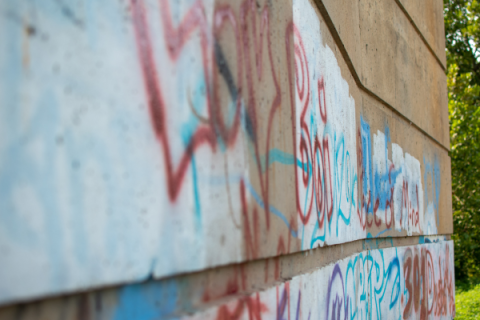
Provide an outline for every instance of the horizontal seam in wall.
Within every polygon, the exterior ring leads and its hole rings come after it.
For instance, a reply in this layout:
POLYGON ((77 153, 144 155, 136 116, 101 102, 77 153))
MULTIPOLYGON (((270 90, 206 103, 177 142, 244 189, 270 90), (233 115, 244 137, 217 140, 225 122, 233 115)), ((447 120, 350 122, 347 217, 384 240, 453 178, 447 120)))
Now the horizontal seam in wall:
POLYGON ((334 25, 332 20, 329 15, 326 8, 321 0, 314 0, 335 42, 338 47, 347 66, 355 82, 359 89, 363 91, 388 108, 395 114, 402 119, 407 122, 413 127, 423 134, 431 140, 441 148, 448 152, 451 150, 445 146, 441 143, 435 138, 420 127, 416 124, 410 119, 404 115, 368 88, 364 86, 360 79, 341 39, 334 25))
POLYGON ((415 23, 413 19, 400 1, 401 0, 395 0, 396 3, 402 11, 409 21, 410 23, 413 27, 418 35, 424 43, 430 52, 443 70, 446 71, 445 67, 433 49, 423 35, 415 23))

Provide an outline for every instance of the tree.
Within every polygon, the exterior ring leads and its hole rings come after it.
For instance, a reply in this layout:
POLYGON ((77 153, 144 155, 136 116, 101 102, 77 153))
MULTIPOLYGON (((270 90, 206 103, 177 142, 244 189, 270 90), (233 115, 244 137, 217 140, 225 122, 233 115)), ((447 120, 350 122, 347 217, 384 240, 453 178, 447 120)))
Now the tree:
POLYGON ((455 255, 455 270, 457 282, 470 283, 478 282, 480 278, 480 107, 480 3, 476 0, 444 0, 445 27, 448 74, 450 134, 451 138, 452 184, 455 255))

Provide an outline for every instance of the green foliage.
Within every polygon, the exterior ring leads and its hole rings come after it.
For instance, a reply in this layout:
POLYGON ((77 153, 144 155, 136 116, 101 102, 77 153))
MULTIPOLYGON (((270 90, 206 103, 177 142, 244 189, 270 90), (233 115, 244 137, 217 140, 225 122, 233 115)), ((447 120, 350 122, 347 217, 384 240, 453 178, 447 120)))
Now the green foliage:
POLYGON ((476 0, 444 0, 445 26, 448 70, 449 110, 451 146, 453 209, 455 252, 455 270, 457 283, 477 283, 480 278, 480 107, 480 2, 476 0))
POLYGON ((480 79, 480 64, 478 60, 480 53, 478 44, 480 44, 480 26, 479 22, 480 10, 480 3, 476 0, 444 0, 445 27, 447 55, 448 65, 455 64, 458 66, 458 74, 471 73, 473 83, 479 83, 480 79))
POLYGON ((480 86, 476 84, 471 84, 471 73, 459 74, 457 64, 450 64, 449 69, 449 77, 448 81, 449 91, 449 101, 451 144, 452 174, 453 209, 454 220, 455 260, 456 273, 458 281, 473 281, 480 276, 480 184, 480 110, 478 100, 480 92, 480 86))
POLYGON ((456 308, 456 314, 455 319, 459 320, 468 319, 480 319, 480 285, 478 285, 472 289, 468 291, 460 291, 457 289, 455 300, 456 308))

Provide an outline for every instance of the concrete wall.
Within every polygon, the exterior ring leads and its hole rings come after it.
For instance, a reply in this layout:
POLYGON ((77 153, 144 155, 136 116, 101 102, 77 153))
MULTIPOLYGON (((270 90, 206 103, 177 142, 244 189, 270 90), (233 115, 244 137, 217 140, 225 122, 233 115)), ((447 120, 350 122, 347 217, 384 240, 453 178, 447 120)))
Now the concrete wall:
POLYGON ((201 0, 47 1, 4 1, 0 3, 0 129, 0 314, 0 318, 37 319, 280 318, 287 317, 304 318, 451 318, 455 312, 451 196, 447 98, 442 7, 441 0, 426 1, 421 5, 405 0, 310 0, 266 1, 201 0))

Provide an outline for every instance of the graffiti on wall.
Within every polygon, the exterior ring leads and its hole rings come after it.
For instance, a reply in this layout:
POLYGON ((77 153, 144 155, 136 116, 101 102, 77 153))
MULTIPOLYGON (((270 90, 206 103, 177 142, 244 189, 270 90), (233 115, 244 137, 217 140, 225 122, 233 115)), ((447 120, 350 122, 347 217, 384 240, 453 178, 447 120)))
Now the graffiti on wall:
POLYGON ((369 124, 362 118, 360 131, 361 143, 361 159, 363 196, 361 201, 362 205, 359 209, 359 217, 364 228, 383 228, 382 232, 394 229, 399 231, 406 230, 409 236, 414 232, 423 234, 423 192, 420 167, 419 161, 409 154, 403 152, 399 144, 391 143, 392 160, 388 159, 389 128, 386 127, 385 133, 378 131, 374 134, 372 143, 369 124))
POLYGON ((1 20, 0 36, 11 50, 0 50, 0 60, 9 81, 0 82, 0 127, 5 130, 0 141, 0 269, 0 302, 50 293, 163 276, 365 238, 382 236, 385 231, 413 234, 434 234, 438 225, 440 177, 438 160, 421 162, 390 140, 388 128, 374 134, 365 118, 358 119, 359 112, 333 50, 325 43, 317 11, 308 0, 296 0, 288 5, 266 1, 148 0, 96 3, 88 0, 85 6, 65 5, 53 0, 31 9, 31 3, 7 2, 0 7, 6 18, 1 20))
POLYGON ((308 1, 295 1, 293 11, 295 26, 295 76, 290 75, 289 79, 295 79, 294 91, 295 105, 296 109, 295 142, 295 157, 298 163, 295 172, 297 208, 301 229, 302 248, 310 248, 327 243, 332 244, 364 238, 365 232, 355 219, 357 192, 357 168, 355 126, 356 121, 355 102, 349 92, 349 85, 344 79, 334 53, 328 46, 323 45, 319 19, 315 10, 308 1))
POLYGON ((343 259, 334 264, 317 270, 309 274, 298 276, 278 286, 237 299, 187 318, 192 319, 343 319, 452 319, 455 314, 453 256, 453 243, 449 241, 437 243, 395 248, 370 250, 343 259))
POLYGON ((373 143, 370 126, 366 120, 361 116, 361 126, 358 133, 361 147, 358 152, 359 156, 360 178, 363 194, 360 198, 360 206, 357 213, 363 228, 370 232, 366 237, 380 236, 384 233, 394 230, 400 232, 404 231, 408 235, 416 234, 433 235, 437 233, 439 207, 440 177, 439 163, 436 156, 433 165, 424 156, 423 177, 421 162, 406 151, 405 154, 399 145, 391 142, 389 126, 385 126, 385 133, 379 130, 373 136, 373 143), (425 184, 426 193, 422 184, 422 177, 425 184), (388 159, 390 153, 392 158, 388 159))

